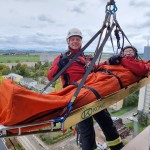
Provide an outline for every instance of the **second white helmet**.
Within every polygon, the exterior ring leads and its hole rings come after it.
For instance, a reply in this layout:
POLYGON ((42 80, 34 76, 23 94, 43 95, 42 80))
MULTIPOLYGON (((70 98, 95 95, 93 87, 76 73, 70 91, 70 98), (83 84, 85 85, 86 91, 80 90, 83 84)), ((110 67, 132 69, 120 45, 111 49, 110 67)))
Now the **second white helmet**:
POLYGON ((80 30, 77 28, 73 28, 69 30, 67 35, 67 39, 68 39, 73 36, 78 36, 82 38, 82 34, 80 30))

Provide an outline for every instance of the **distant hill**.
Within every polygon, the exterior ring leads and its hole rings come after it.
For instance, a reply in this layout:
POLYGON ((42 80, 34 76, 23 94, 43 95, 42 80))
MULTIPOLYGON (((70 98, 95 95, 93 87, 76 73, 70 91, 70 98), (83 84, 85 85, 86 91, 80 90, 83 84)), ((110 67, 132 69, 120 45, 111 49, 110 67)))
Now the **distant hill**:
MULTIPOLYGON (((67 50, 52 50, 54 51, 50 50, 39 50, 25 49, 8 49, 4 50, 0 50, 0 53, 42 53, 46 52, 55 53, 62 53, 66 51, 67 50)), ((93 51, 89 52, 91 51, 85 51, 85 53, 95 53, 93 51)), ((110 54, 112 53, 107 53, 103 52, 106 54, 110 54)))
MULTIPOLYGON (((50 50, 41 50, 43 49, 39 50, 38 48, 38 50, 28 49, 6 49, 2 50, 1 48, 0 53, 47 53, 45 52, 53 53, 63 53, 67 50, 52 50, 54 51, 50 50)), ((91 54, 95 53, 92 51, 86 51, 83 53, 93 53, 91 54)), ((112 54, 114 53, 104 52, 102 53, 105 54, 112 54)), ((142 56, 143 56, 143 53, 138 53, 142 56)))
POLYGON ((5 50, 0 50, 0 53, 35 53, 39 52, 37 53, 42 52, 50 52, 47 50, 34 50, 30 49, 32 50, 28 49, 7 49, 5 50))

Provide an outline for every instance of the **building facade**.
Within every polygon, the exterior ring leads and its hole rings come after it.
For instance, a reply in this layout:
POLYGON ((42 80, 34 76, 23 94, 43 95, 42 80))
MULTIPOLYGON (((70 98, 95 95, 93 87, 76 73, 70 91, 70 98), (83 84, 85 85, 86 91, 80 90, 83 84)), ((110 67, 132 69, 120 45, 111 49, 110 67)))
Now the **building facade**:
MULTIPOLYGON (((142 112, 150 115, 150 84, 149 84, 144 87, 140 89, 139 98, 138 108, 138 112, 142 112)), ((145 46, 144 48, 144 52, 143 59, 146 60, 150 60, 150 46, 145 46)))

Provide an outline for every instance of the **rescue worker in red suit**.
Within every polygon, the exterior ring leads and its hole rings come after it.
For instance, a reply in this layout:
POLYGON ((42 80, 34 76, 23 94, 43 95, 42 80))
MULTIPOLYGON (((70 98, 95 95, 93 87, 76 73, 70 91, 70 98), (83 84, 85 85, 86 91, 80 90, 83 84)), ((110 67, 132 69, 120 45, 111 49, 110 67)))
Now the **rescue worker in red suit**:
POLYGON ((105 64, 116 65, 120 64, 127 68, 136 75, 140 77, 148 76, 150 73, 150 65, 149 61, 145 61, 139 58, 138 53, 136 48, 132 46, 128 46, 124 47, 121 51, 119 55, 116 55, 109 58, 108 61, 104 62, 103 65, 105 64))
MULTIPOLYGON (((106 138, 108 145, 109 146, 111 150, 119 150, 124 146, 120 137, 114 125, 110 115, 106 108, 105 109, 89 118, 79 123, 78 126, 80 131, 82 144, 82 150, 96 150, 97 148, 95 138, 95 133, 93 123, 93 118, 94 118, 101 128, 106 138)), ((59 56, 55 59, 49 71, 48 75, 48 79, 51 80, 57 73, 60 70, 69 62, 70 56, 77 53, 81 50, 82 42, 82 34, 80 30, 76 28, 72 28, 74 29, 70 29, 67 36, 68 50, 66 53, 59 56)), ((80 80, 83 76, 85 72, 86 60, 84 54, 82 54, 62 73, 61 78, 63 86, 64 87, 65 87, 73 82, 80 80)))

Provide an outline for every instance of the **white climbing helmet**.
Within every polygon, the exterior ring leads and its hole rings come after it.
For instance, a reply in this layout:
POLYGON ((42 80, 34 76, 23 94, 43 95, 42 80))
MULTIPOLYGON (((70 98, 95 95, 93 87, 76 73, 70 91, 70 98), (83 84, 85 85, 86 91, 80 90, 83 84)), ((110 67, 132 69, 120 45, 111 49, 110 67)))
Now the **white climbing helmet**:
POLYGON ((76 35, 77 36, 81 37, 82 39, 82 34, 80 30, 77 28, 73 28, 69 30, 67 35, 67 39, 69 39, 71 37, 76 35))

